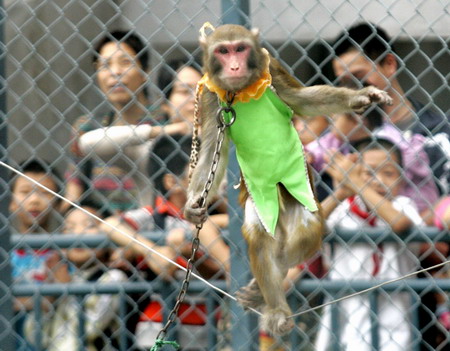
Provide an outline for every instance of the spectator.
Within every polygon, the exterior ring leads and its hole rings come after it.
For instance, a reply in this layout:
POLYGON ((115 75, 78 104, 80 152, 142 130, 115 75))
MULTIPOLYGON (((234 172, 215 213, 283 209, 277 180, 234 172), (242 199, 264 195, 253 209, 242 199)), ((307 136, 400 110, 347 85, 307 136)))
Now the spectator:
MULTIPOLYGON (((413 97, 408 95, 398 81, 399 66, 400 62, 397 58, 394 50, 391 46, 391 40, 384 30, 370 23, 360 23, 339 34, 333 45, 336 55, 332 62, 333 70, 340 85, 354 87, 373 85, 382 90, 386 90, 393 99, 393 104, 382 106, 386 120, 404 132, 423 135, 425 143, 424 148, 428 155, 433 172, 442 192, 448 194, 448 183, 450 179, 450 123, 448 118, 440 111, 422 103, 413 97)), ((428 225, 433 222, 433 218, 426 218, 428 225)), ((430 207, 436 203, 429 203, 430 207)))
MULTIPOLYGON (((423 148, 428 156, 430 166, 434 174, 434 179, 439 188, 441 195, 441 199, 433 199, 428 178, 422 177, 423 181, 419 183, 412 179, 412 185, 417 186, 417 195, 423 195, 423 200, 415 197, 421 214, 427 225, 433 225, 442 221, 441 215, 450 209, 450 202, 444 200, 448 198, 450 175, 450 123, 448 117, 430 104, 424 104, 408 94, 415 89, 403 89, 397 78, 400 71, 401 61, 397 60, 395 52, 391 46, 391 40, 384 30, 369 23, 361 23, 340 34, 333 45, 337 57, 332 62, 334 72, 340 85, 351 86, 373 85, 381 89, 387 90, 394 102, 392 106, 383 106, 383 111, 386 115, 386 120, 393 124, 402 131, 405 139, 412 135, 416 140, 418 135, 422 135, 423 148)), ((449 251, 448 243, 435 243, 433 244, 423 244, 421 248, 421 258, 423 268, 436 263, 446 258, 449 251)), ((421 299, 426 306, 421 312, 420 322, 423 327, 429 331, 424 333, 424 341, 432 344, 436 333, 431 325, 435 319, 428 314, 427 310, 434 310, 435 297, 429 298, 426 293, 421 299)), ((420 173, 416 173, 416 179, 420 181, 420 173)), ((438 296, 438 301, 443 299, 438 296)))
POLYGON ((120 216, 112 216, 105 219, 104 223, 100 223, 100 230, 105 233, 117 244, 127 249, 130 253, 126 257, 140 261, 144 260, 146 264, 154 276, 159 276, 165 279, 171 277, 176 267, 166 259, 172 260, 176 260, 176 254, 174 250, 168 246, 160 246, 138 233, 153 230, 155 230, 153 218, 151 214, 152 210, 150 206, 139 209, 131 210, 126 212, 120 216), (146 248, 149 247, 157 251, 160 255, 153 253, 146 248), (131 237, 145 245, 141 245, 130 239, 131 237), (161 258, 161 255, 168 259, 161 258), (123 233, 128 234, 128 236, 124 235, 123 233))
MULTIPOLYGON (((441 325, 446 331, 450 331, 450 306, 448 292, 444 292, 440 293, 435 293, 434 297, 436 306, 433 309, 441 325)), ((436 215, 435 220, 435 226, 440 229, 443 230, 450 228, 450 197, 447 196, 438 203, 435 208, 436 215)), ((441 245, 444 243, 439 243, 440 246, 444 246, 439 250, 443 255, 443 257, 439 257, 436 261, 429 262, 430 267, 432 265, 438 264, 447 259, 449 253, 447 245, 441 245)), ((437 278, 450 278, 450 273, 448 269, 442 270, 444 271, 430 272, 437 278)), ((440 340, 436 338, 436 347, 445 340, 445 335, 443 335, 440 340)), ((421 250, 425 250, 423 246, 421 250)))
POLYGON ((445 115, 434 110, 406 94, 398 80, 399 64, 394 50, 391 46, 392 41, 383 29, 369 23, 361 23, 342 32, 335 40, 333 46, 336 56, 332 62, 333 70, 338 80, 339 85, 357 87, 372 85, 382 90, 386 90, 393 99, 393 104, 382 107, 391 122, 400 129, 427 136, 443 133, 450 135, 450 124, 445 115))
MULTIPOLYGON (((191 143, 190 136, 184 135, 174 135, 173 137, 163 136, 156 140, 151 157, 149 174, 153 177, 158 194, 153 212, 153 216, 156 226, 167 233, 166 244, 174 248, 180 256, 177 261, 181 264, 187 263, 183 255, 191 256, 191 247, 192 237, 195 233, 195 226, 183 219, 182 210, 185 204, 188 181, 189 156, 191 143)), ((220 278, 229 268, 229 248, 223 240, 217 227, 213 221, 213 215, 204 224, 199 236, 201 246, 196 257, 196 269, 206 278, 220 278)), ((190 350, 205 350, 207 343, 206 306, 203 298, 189 294, 181 307, 179 317, 182 324, 179 334, 180 344, 190 350)), ((162 321, 161 316, 161 302, 156 299, 145 309, 142 321, 138 326, 137 335, 140 346, 145 347, 151 346, 162 321)))
MULTIPOLYGON (((396 57, 393 49, 390 45, 390 39, 382 29, 368 23, 361 23, 338 35, 333 45, 337 56, 332 62, 334 71, 340 85, 352 87, 360 87, 368 85, 373 85, 381 89, 387 90, 394 100, 394 104, 390 106, 385 105, 372 111, 365 115, 366 117, 378 112, 387 123, 391 123, 404 132, 402 138, 413 144, 423 144, 423 148, 426 152, 437 183, 443 193, 448 192, 448 182, 450 162, 450 144, 448 140, 450 128, 449 122, 445 115, 425 106, 417 100, 406 95, 397 78, 399 62, 396 57)), ((431 190, 431 179, 426 179, 424 184, 425 173, 419 172, 411 185, 416 186, 420 182, 421 187, 417 189, 415 196, 422 214, 427 214, 427 223, 432 225, 433 217, 424 211, 433 207, 437 199, 436 190, 431 190), (422 200, 421 195, 426 195, 422 200)), ((337 138, 345 138, 350 136, 350 132, 355 134, 355 127, 359 122, 351 117, 341 118, 336 121, 336 127, 343 134, 337 138)), ((322 139, 321 144, 326 146, 330 142, 322 139)), ((317 148, 316 144, 308 149, 317 148)), ((415 167, 410 170, 415 172, 415 167)), ((414 191, 412 186, 410 191, 414 191)))
MULTIPOLYGON (((157 246, 153 242, 138 234, 128 224, 117 217, 113 216, 107 218, 103 224, 84 211, 87 211, 102 219, 101 206, 91 201, 86 201, 81 204, 81 208, 70 208, 66 215, 63 232, 69 234, 90 235, 105 232, 114 241, 120 245, 128 246, 134 253, 142 255, 153 272, 165 276, 173 272, 173 265, 157 256, 153 257, 146 249, 127 238, 123 232, 152 248, 170 259, 175 259, 174 251, 168 247, 157 246)), ((113 249, 70 248, 65 253, 66 261, 61 260, 60 255, 54 252, 46 264, 53 274, 47 281, 58 283, 81 282, 118 283, 127 281, 128 277, 122 270, 108 268, 113 249)), ((128 320, 132 318, 132 313, 127 313, 127 321, 119 320, 119 296, 103 294, 99 295, 91 294, 84 299, 85 327, 85 338, 88 350, 103 350, 107 347, 113 347, 118 348, 117 330, 121 323, 126 322, 129 328, 128 320)), ((55 310, 50 311, 44 319, 45 323, 43 327, 44 335, 43 339, 46 350, 79 350, 81 341, 78 337, 78 320, 79 306, 73 295, 62 298, 54 303, 55 310)), ((30 317, 27 322, 27 337, 32 342, 36 326, 34 318, 30 317)), ((122 216, 126 218, 132 218, 132 214, 127 212, 122 216)), ((131 332, 136 331, 133 325, 131 332)))
MULTIPOLYGON (((128 280, 125 273, 117 269, 108 269, 109 258, 111 253, 110 249, 71 248, 67 250, 65 254, 67 261, 63 261, 58 253, 54 252, 47 264, 53 274, 46 282, 61 283, 77 282, 118 283, 128 280)), ((107 347, 113 347, 118 348, 118 341, 114 334, 121 322, 119 318, 119 295, 90 294, 83 300, 85 317, 85 338, 87 345, 82 344, 89 350, 103 350, 107 347)), ((49 310, 43 319, 44 323, 41 327, 43 332, 43 346, 47 351, 58 350, 76 351, 80 349, 80 344, 84 341, 78 337, 79 305, 74 296, 64 296, 53 302, 54 309, 49 310)), ((100 234, 98 222, 90 216, 78 208, 71 208, 66 215, 63 232, 69 234, 100 234)), ((38 327, 34 318, 30 316, 26 323, 26 334, 29 340, 33 343, 34 331, 38 327)), ((99 208, 93 203, 82 204, 83 209, 100 217, 99 208)))
POLYGON ((445 196, 447 197, 444 197, 436 204, 435 209, 435 213, 436 213, 434 225, 440 229, 442 230, 450 228, 450 196, 445 196))
MULTIPOLYGON (((11 214, 11 223, 14 229, 19 233, 25 234, 40 233, 48 233, 55 229, 59 224, 59 220, 60 200, 47 191, 43 189, 24 177, 16 175, 12 178, 10 186, 12 197, 9 209, 11 214)), ((55 192, 60 194, 60 178, 58 172, 50 167, 46 162, 35 159, 31 159, 19 165, 19 170, 27 176, 46 187, 55 192)))
MULTIPOLYGON (((433 177, 433 173, 429 165, 429 159, 425 149, 425 139, 419 134, 407 135, 401 132, 389 122, 383 122, 382 118, 376 109, 374 109, 362 115, 350 114, 339 115, 335 117, 335 122, 330 131, 325 134, 305 147, 308 155, 309 163, 318 171, 324 171, 326 166, 325 158, 332 156, 331 152, 336 149, 343 153, 348 153, 352 151, 352 144, 357 143, 358 141, 370 136, 381 137, 388 139, 397 145, 400 149, 402 153, 404 168, 406 179, 405 186, 401 189, 402 193, 414 200, 420 211, 425 213, 439 198, 439 192, 433 177)), ((325 197, 322 190, 321 198, 325 197)), ((327 179, 325 175, 324 180, 327 179)))
MULTIPOLYGON (((421 300, 423 305, 419 310, 419 319, 422 331, 422 349, 448 349, 447 335, 450 330, 450 307, 448 291, 440 291, 430 292, 421 295, 421 300)), ((447 260, 450 252, 448 242, 438 242, 433 244, 427 243, 423 243, 420 250, 421 264, 424 267, 431 267, 439 264, 447 260)), ((433 225, 442 230, 448 230, 450 227, 450 196, 444 196, 435 206, 433 210, 435 214, 433 225)), ((450 276, 448 269, 444 267, 443 268, 430 270, 426 273, 418 275, 422 278, 427 278, 448 279, 450 276)))
POLYGON ((315 140, 326 130, 329 125, 328 120, 326 116, 321 116, 309 117, 305 120, 304 118, 300 118, 294 115, 293 123, 298 133, 303 145, 306 145, 315 140))
POLYGON ((200 72, 193 63, 185 59, 176 59, 170 61, 160 69, 157 82, 159 88, 163 93, 166 101, 162 104, 161 108, 166 114, 167 121, 176 122, 189 121, 193 124, 195 93, 197 84, 202 76, 200 72))
MULTIPOLYGON (((50 233, 56 226, 59 216, 60 201, 53 195, 26 178, 21 176, 14 176, 11 181, 10 186, 12 196, 9 208, 11 213, 13 230, 21 234, 50 233)), ((14 284, 34 283, 38 284, 47 280, 49 273, 49 261, 52 255, 52 251, 47 249, 42 250, 16 249, 11 254, 12 275, 14 284)), ((20 164, 19 169, 23 174, 55 192, 60 194, 59 179, 58 173, 43 161, 32 159, 20 164)), ((16 316, 16 323, 15 328, 19 336, 18 343, 18 349, 31 350, 30 346, 24 345, 23 332, 23 323, 28 312, 34 308, 33 298, 27 296, 14 298, 14 309, 16 316)), ((51 308, 51 301, 43 299, 43 309, 51 308)))
MULTIPOLYGON (((329 172, 335 184, 335 191, 321 203, 328 226, 362 230, 372 227, 381 227, 399 234, 423 222, 412 200, 399 194, 404 183, 401 152, 393 143, 382 139, 367 139, 359 142, 354 148, 361 154, 345 156, 338 151, 330 161, 329 172)), ((367 243, 334 244, 323 257, 329 260, 329 278, 333 280, 373 279, 390 280, 415 271, 418 262, 414 259, 415 245, 407 245, 401 242, 383 242, 378 245, 367 243)), ((409 294, 405 292, 395 292, 386 296, 382 294, 378 295, 378 321, 380 350, 412 350, 410 325, 408 314, 411 304, 408 300, 409 294)), ((371 311, 367 295, 359 295, 339 303, 339 325, 341 332, 341 346, 343 350, 354 350, 363 351, 372 349, 371 334, 371 311)), ((327 305, 323 317, 323 322, 317 338, 317 350, 326 350, 334 341, 331 332, 331 310, 327 305)))
MULTIPOLYGON (((421 148, 425 151, 435 178, 431 178, 432 174, 425 174, 425 159, 416 173, 418 162, 410 163, 413 167, 408 170, 408 157, 405 157, 406 170, 412 182, 410 189, 406 189, 408 196, 412 195, 417 202, 421 213, 425 214, 427 209, 431 209, 438 199, 437 188, 432 189, 431 180, 436 181, 441 187, 440 191, 445 192, 448 181, 448 167, 450 167, 450 154, 448 138, 450 129, 450 125, 446 116, 437 112, 406 95, 397 78, 399 62, 396 57, 393 49, 390 45, 390 39, 383 30, 369 23, 361 23, 338 35, 333 45, 337 57, 332 61, 333 69, 340 85, 352 87, 360 87, 368 85, 373 85, 388 92, 394 100, 393 106, 383 105, 364 114, 366 121, 375 114, 381 115, 385 123, 393 124, 402 131, 402 138, 406 142, 421 148)), ((356 138, 359 131, 355 128, 366 123, 358 121, 356 115, 338 118, 335 124, 334 137, 330 135, 319 142, 324 149, 330 144, 338 142, 327 138, 339 139, 356 138)), ((318 149, 317 142, 308 148, 309 152, 313 148, 318 149)), ((427 221, 428 225, 433 222, 432 216, 428 216, 427 221)), ((411 148, 402 147, 405 151, 411 148)))
POLYGON ((151 104, 145 88, 149 66, 149 55, 141 39, 133 32, 115 31, 105 35, 96 46, 93 62, 96 69, 98 86, 114 109, 105 116, 81 116, 73 126, 76 133, 72 149, 75 161, 67 175, 68 181, 66 196, 69 200, 77 201, 84 196, 89 196, 92 191, 97 201, 106 205, 111 212, 119 212, 151 204, 153 197, 153 190, 151 182, 145 174, 147 166, 149 149, 153 138, 161 134, 184 133, 190 130, 189 124, 184 122, 173 124, 163 125, 159 108, 151 104))
MULTIPOLYGON (((166 118, 170 121, 174 122, 187 121, 193 123, 195 105, 195 97, 196 85, 202 76, 195 63, 185 59, 176 59, 168 62, 167 65, 163 66, 159 72, 158 79, 158 88, 164 93, 165 101, 160 108, 166 113, 166 118)), ((221 190, 221 194, 211 202, 210 209, 215 213, 226 213, 226 197, 221 190)), ((225 189, 224 185, 221 189, 225 189)), ((216 221, 219 217, 215 217, 216 221)))
MULTIPOLYGON (((192 236, 196 227, 183 219, 182 208, 183 210, 187 197, 186 192, 188 184, 188 175, 189 157, 191 145, 191 140, 189 136, 180 135, 176 135, 172 138, 168 137, 162 137, 158 139, 152 152, 149 173, 155 180, 155 187, 158 193, 155 204, 155 222, 158 227, 168 232, 166 240, 168 245, 170 245, 177 249, 181 248, 186 244, 190 244, 192 236)), ((228 246, 224 243, 215 224, 215 216, 210 216, 208 220, 204 223, 202 232, 200 230, 200 241, 204 247, 223 269, 228 270, 229 264, 228 260, 229 256, 228 246)))

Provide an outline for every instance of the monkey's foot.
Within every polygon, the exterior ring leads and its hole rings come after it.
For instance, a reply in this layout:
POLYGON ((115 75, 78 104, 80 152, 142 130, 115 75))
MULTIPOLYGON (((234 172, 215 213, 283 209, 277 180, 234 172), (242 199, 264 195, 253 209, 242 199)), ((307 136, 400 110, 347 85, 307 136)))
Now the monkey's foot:
POLYGON ((265 303, 264 299, 262 295, 259 287, 255 279, 253 278, 248 285, 242 288, 236 292, 236 296, 239 303, 246 309, 254 309, 259 310, 265 303))
POLYGON ((267 309, 261 319, 261 328, 267 332, 271 335, 278 336, 282 336, 290 332, 295 326, 293 318, 288 318, 290 315, 292 313, 281 308, 276 308, 274 309, 267 309))

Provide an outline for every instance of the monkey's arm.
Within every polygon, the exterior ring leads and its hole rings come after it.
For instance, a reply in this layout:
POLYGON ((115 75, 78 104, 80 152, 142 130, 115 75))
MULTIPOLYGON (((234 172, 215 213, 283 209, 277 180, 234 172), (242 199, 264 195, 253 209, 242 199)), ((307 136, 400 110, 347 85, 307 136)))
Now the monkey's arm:
POLYGON ((303 87, 283 68, 279 62, 271 57, 270 69, 272 76, 272 83, 280 98, 292 108, 296 114, 305 116, 326 115, 351 112, 363 112, 371 103, 392 104, 392 100, 387 93, 383 91, 371 86, 358 90, 354 90, 341 87, 335 87, 324 85, 320 85, 308 87, 303 87))
POLYGON ((228 147, 229 142, 226 133, 224 139, 220 153, 219 163, 214 178, 206 203, 203 207, 200 207, 199 201, 206 184, 208 180, 216 146, 218 131, 216 116, 219 107, 216 95, 206 91, 202 95, 201 117, 202 125, 201 140, 201 144, 198 163, 193 172, 191 180, 188 188, 187 201, 185 207, 185 218, 189 221, 195 224, 199 224, 205 221, 207 216, 206 209, 208 201, 215 195, 224 175, 228 161, 228 147))

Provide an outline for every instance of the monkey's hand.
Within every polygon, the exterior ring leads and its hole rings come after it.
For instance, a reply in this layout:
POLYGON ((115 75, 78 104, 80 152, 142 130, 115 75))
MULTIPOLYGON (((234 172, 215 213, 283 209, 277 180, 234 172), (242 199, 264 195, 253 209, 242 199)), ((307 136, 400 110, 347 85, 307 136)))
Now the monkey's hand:
POLYGON ((376 88, 372 86, 370 86, 356 91, 354 96, 350 98, 350 106, 354 111, 358 113, 362 113, 366 109, 373 103, 392 105, 393 101, 391 97, 386 92, 376 88))
POLYGON ((206 206, 202 207, 200 207, 200 199, 195 197, 190 199, 186 202, 184 213, 185 219, 192 223, 196 225, 201 224, 206 221, 207 217, 207 211, 206 206))

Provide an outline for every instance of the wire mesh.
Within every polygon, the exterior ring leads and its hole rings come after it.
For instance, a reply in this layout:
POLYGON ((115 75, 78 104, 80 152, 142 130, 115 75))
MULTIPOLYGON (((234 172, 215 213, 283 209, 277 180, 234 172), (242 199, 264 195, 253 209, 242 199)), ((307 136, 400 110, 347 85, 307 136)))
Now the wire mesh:
MULTIPOLYGON (((194 228, 181 217, 186 195, 195 86, 202 75, 198 31, 204 23, 238 22, 259 29, 262 43, 304 86, 324 84, 362 88, 371 83, 391 93, 395 107, 377 106, 360 115, 316 116, 293 120, 315 175, 319 201, 334 201, 338 208, 329 216, 329 230, 320 253, 289 271, 287 295, 295 316, 295 331, 284 337, 271 336, 258 327, 258 315, 244 312, 235 301, 193 279, 175 324, 166 337, 179 343, 182 350, 443 350, 449 347, 450 313, 448 268, 436 269, 413 279, 338 304, 303 313, 313 307, 409 272, 447 260, 448 251, 450 143, 449 138, 449 35, 450 5, 444 0, 400 1, 341 0, 300 2, 267 0, 239 1, 4 0, 2 10, 5 71, 6 112, 0 123, 2 134, 7 127, 8 140, 1 140, 1 157, 21 171, 107 221, 115 231, 16 175, 3 176, 1 185, 13 195, 1 194, 0 271, 0 319, 7 332, 0 331, 0 345, 13 338, 11 350, 149 350, 174 304, 184 272, 119 233, 136 238, 183 267, 189 258, 194 228), (346 49, 339 56, 337 37, 362 21, 386 30, 383 55, 348 58, 346 49), (365 196, 373 190, 382 198, 371 204, 365 196), (347 71, 362 60, 365 71, 347 71), (368 136, 382 139, 356 143, 368 136), (350 192, 361 194, 348 202, 350 192), (410 232, 404 222, 419 228, 410 232), (366 180, 358 188, 358 176, 366 180)), ((251 279, 245 243, 237 228, 242 224, 242 210, 237 203, 238 166, 232 154, 226 182, 221 185, 200 239, 202 245, 196 256, 195 273, 232 295, 251 279)), ((350 53, 358 52, 374 36, 373 32, 350 53)))

